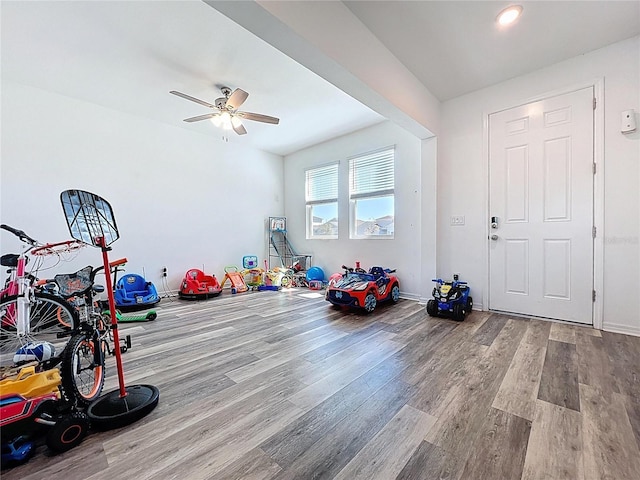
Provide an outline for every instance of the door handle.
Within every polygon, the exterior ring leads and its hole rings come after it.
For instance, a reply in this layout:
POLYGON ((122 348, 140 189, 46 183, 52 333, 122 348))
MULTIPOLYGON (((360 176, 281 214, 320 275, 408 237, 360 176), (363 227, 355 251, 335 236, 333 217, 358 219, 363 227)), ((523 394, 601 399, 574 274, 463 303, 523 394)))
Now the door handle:
POLYGON ((498 238, 498 235, 494 234, 490 236, 491 240, 495 241, 498 240, 499 236, 498 238))

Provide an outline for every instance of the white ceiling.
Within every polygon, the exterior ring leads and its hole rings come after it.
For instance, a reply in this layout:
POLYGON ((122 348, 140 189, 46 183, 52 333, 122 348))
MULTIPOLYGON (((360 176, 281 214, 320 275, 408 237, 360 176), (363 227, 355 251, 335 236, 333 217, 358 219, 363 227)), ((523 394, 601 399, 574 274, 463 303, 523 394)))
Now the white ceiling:
MULTIPOLYGON (((220 95, 218 86, 240 87, 250 93, 243 110, 280 117, 281 123, 277 126, 245 121, 248 134, 241 137, 231 134, 228 140, 282 155, 382 121, 382 117, 201 1, 116 2, 104 1, 52 2, 18 2, 0 1, 2 78, 59 93, 66 96, 217 137, 223 134, 208 121, 186 124, 181 119, 207 113, 207 108, 169 94, 169 90, 178 90, 212 103, 220 95)), ((494 16, 509 2, 497 1, 448 2, 416 1, 347 1, 346 7, 441 101, 511 78, 635 35, 640 34, 640 1, 617 1, 518 2, 524 5, 524 15, 508 32, 495 29, 494 16)), ((274 22, 273 28, 288 28, 282 23, 274 22)))
POLYGON ((149 118, 220 138, 223 132, 208 121, 185 123, 182 119, 211 112, 205 107, 170 94, 169 90, 177 90, 211 103, 222 94, 217 85, 242 88, 250 94, 241 109, 281 118, 278 126, 244 121, 248 134, 241 137, 230 131, 228 140, 282 155, 382 121, 382 117, 272 47, 206 4, 198 1, 137 1, 11 2, 1 1, 1 37, 2 79, 15 81, 135 115, 149 118))
POLYGON ((536 70, 640 34, 640 1, 516 1, 347 1, 343 2, 360 20, 439 100, 444 101, 536 70), (519 20, 511 26, 499 28, 494 20, 501 10, 512 4, 523 5, 523 11, 519 20))

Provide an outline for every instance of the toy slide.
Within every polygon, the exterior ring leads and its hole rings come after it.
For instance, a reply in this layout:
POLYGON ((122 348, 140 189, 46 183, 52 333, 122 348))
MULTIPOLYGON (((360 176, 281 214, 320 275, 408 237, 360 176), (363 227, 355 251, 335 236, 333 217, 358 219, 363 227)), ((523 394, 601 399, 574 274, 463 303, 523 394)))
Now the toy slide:
POLYGON ((239 272, 237 266, 228 266, 224 268, 225 276, 221 284, 221 288, 224 286, 228 279, 231 285, 232 293, 235 292, 239 293, 246 292, 248 288, 245 282, 243 274, 239 272))

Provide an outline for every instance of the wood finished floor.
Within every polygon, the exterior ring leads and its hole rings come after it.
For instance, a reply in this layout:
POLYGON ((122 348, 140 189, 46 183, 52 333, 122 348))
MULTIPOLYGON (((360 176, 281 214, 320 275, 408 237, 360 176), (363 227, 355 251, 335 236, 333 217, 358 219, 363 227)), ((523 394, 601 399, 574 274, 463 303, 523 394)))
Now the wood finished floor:
MULTIPOLYGON (((160 388, 160 404, 149 416, 126 428, 107 432, 92 432, 81 445, 64 454, 52 457, 42 445, 28 464, 1 472, 3 480, 52 478, 83 479, 196 479, 219 480, 345 479, 416 480, 423 479, 522 480, 640 480, 640 338, 538 320, 474 312, 462 323, 430 318, 419 303, 402 299, 399 304, 382 306, 369 316, 334 309, 322 298, 309 298, 309 290, 224 295, 204 302, 162 301, 156 322, 122 325, 121 329, 133 337, 133 348, 123 356, 127 384, 148 383, 160 388)), ((110 358, 108 390, 116 387, 114 360, 110 358)))

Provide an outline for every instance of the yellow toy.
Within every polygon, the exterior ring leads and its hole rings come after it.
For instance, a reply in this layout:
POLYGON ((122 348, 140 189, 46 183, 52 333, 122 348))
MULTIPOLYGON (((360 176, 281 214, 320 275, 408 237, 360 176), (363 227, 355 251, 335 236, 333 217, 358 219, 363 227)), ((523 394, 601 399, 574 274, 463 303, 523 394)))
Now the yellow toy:
POLYGON ((58 387, 61 383, 61 378, 58 368, 51 369, 38 373, 35 370, 35 366, 31 365, 20 369, 17 375, 3 379, 0 383, 0 397, 7 395, 20 395, 26 398, 32 398, 52 393, 58 393, 58 387))

